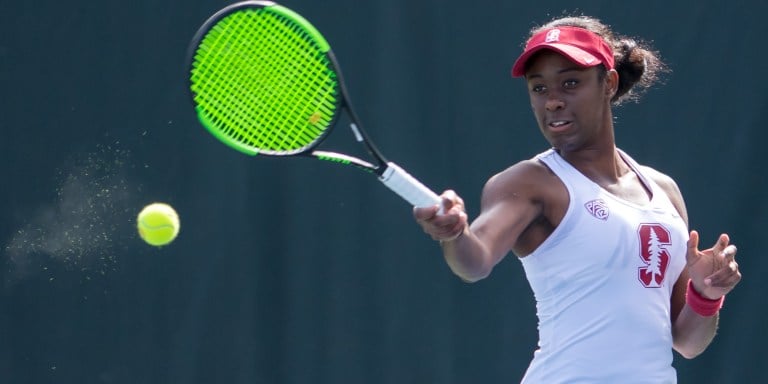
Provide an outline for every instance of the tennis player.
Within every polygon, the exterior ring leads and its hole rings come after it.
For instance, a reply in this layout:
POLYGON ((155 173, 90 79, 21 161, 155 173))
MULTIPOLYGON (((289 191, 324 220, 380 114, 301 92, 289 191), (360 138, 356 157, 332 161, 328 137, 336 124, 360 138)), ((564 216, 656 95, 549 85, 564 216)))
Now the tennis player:
POLYGON ((539 343, 522 383, 676 383, 676 372, 672 365, 674 349, 687 359, 703 353, 714 337, 724 296, 740 282, 741 274, 735 259, 736 249, 726 234, 721 234, 710 249, 699 250, 699 233, 688 230, 687 212, 679 188, 670 177, 637 162, 615 146, 612 106, 636 97, 656 80, 665 67, 654 50, 637 41, 614 33, 597 19, 582 16, 559 18, 533 30, 521 55, 513 65, 512 76, 525 79, 535 120, 552 148, 490 177, 483 189, 480 214, 470 225, 462 198, 449 189, 440 196, 446 213, 439 216, 438 207, 414 208, 414 217, 428 235, 440 242, 446 261, 454 273, 470 283, 486 277, 510 251, 519 257, 537 302, 539 343))

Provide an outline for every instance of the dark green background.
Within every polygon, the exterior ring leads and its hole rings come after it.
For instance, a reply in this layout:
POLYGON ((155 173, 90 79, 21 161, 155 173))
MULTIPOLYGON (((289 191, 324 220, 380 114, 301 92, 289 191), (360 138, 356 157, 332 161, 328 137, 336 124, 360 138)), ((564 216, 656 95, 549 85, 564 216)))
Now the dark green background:
MULTIPOLYGON (((43 1, 0 2, 0 266, 0 383, 518 383, 537 341, 534 301, 517 259, 508 256, 487 280, 468 286, 449 273, 437 246, 412 221, 410 207, 368 175, 335 165, 300 159, 248 158, 218 143, 196 122, 185 88, 184 60, 187 44, 199 25, 228 1, 43 1), (183 230, 174 244, 157 250, 140 242, 132 222, 142 206, 153 201, 168 201, 179 210, 183 230)), ((615 109, 618 144, 637 159, 675 177, 686 198, 692 224, 708 247, 720 232, 729 232, 740 250, 738 258, 745 279, 725 302, 718 338, 700 358, 675 361, 681 383, 764 383, 768 364, 764 276, 768 271, 763 232, 767 225, 765 155, 767 112, 765 1, 704 3, 589 1, 580 2, 454 1, 293 0, 283 3, 309 18, 328 38, 342 64, 360 118, 386 154, 436 190, 454 188, 465 198, 471 217, 477 214, 480 189, 489 175, 547 148, 532 119, 522 80, 509 78, 509 69, 530 27, 573 9, 599 17, 620 32, 653 41, 673 70, 663 86, 652 89, 640 102, 615 109)), ((345 127, 340 125, 335 148, 351 149, 345 127)))

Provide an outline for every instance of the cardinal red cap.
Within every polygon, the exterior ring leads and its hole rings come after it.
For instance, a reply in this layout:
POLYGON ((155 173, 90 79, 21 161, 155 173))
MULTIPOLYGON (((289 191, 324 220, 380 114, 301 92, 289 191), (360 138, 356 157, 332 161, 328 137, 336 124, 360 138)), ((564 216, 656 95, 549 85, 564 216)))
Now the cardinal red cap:
POLYGON ((557 52, 565 56, 578 65, 584 67, 590 67, 602 64, 608 69, 614 69, 614 59, 612 49, 600 36, 584 28, 565 26, 542 30, 529 39, 523 52, 514 63, 512 70, 512 77, 520 77, 524 76, 527 62, 533 54, 543 49, 549 49, 557 52))

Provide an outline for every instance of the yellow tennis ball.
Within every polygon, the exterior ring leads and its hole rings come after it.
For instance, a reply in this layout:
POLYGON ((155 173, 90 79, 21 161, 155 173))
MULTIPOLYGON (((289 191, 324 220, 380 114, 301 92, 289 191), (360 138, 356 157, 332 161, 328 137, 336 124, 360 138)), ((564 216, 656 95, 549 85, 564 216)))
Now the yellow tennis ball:
POLYGON ((175 239, 178 234, 180 227, 180 223, 178 215, 174 209, 169 205, 164 203, 152 203, 143 208, 138 215, 137 222, 138 231, 141 238, 150 245, 157 246, 167 245, 175 239))

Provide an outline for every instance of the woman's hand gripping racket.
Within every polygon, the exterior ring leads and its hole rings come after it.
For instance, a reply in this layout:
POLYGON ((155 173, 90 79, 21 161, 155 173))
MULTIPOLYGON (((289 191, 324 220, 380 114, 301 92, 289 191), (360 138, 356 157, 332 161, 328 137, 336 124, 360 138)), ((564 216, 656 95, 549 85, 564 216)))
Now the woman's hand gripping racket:
POLYGON ((439 204, 439 196, 395 164, 386 160, 363 130, 350 104, 338 65, 327 41, 308 21, 290 9, 269 1, 245 1, 230 5, 210 17, 197 32, 190 46, 189 59, 189 85, 199 120, 214 136, 233 148, 250 155, 287 156, 306 156, 356 167, 376 174, 380 181, 414 206, 423 207, 439 204), (314 150, 331 132, 342 110, 346 110, 355 139, 364 145, 374 164, 346 154, 314 150))

